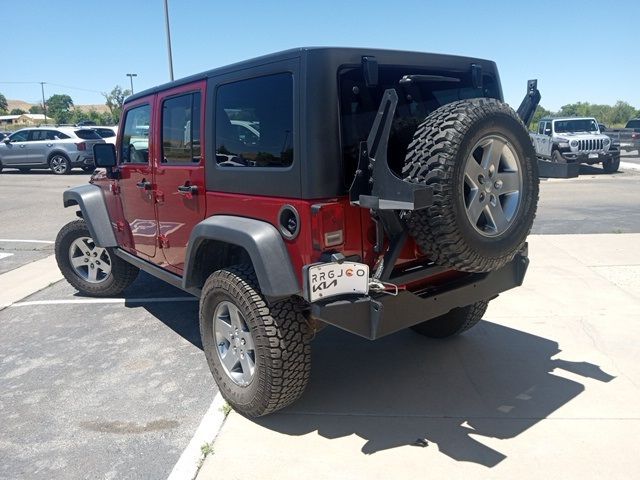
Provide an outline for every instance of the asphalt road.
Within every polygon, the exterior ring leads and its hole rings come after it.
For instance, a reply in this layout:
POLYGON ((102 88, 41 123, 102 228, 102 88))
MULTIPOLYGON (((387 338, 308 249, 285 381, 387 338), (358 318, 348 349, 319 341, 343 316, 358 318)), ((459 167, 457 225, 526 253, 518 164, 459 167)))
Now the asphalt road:
MULTIPOLYGON (((185 294, 144 274, 124 293, 122 304, 57 304, 50 301, 82 299, 64 280, 24 300, 39 303, 10 307, 0 312, 0 439, 0 478, 165 478, 188 443, 216 391, 202 353, 197 324, 197 302, 187 300, 185 294), (164 303, 139 299, 181 297, 187 301, 164 303)), ((631 170, 612 175, 603 175, 598 167, 583 167, 583 173, 578 179, 541 181, 540 209, 534 226, 534 233, 601 233, 640 232, 640 171, 631 170)), ((89 175, 82 173, 61 177, 46 173, 22 174, 5 170, 0 176, 0 274, 52 253, 52 243, 19 242, 15 240, 53 241, 60 227, 75 218, 73 209, 62 209, 61 197, 63 189, 86 182, 89 175)))

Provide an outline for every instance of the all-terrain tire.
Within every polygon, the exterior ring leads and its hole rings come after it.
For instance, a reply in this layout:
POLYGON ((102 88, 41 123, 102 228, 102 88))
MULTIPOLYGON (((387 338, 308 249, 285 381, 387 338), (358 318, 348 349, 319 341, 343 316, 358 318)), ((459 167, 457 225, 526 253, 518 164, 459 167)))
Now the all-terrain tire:
POLYGON ((411 327, 416 332, 422 335, 433 338, 444 338, 460 334, 471 328, 481 320, 485 313, 488 305, 488 301, 481 301, 467 306, 456 308, 445 314, 411 327))
POLYGON ((605 160, 602 164, 604 172, 610 174, 616 173, 618 171, 620 164, 620 156, 616 156, 610 160, 605 160))
MULTIPOLYGON (((200 301, 200 330, 204 351, 211 371, 223 397, 238 412, 249 417, 257 417, 271 413, 296 401, 303 393, 310 377, 311 361, 310 341, 312 333, 302 313, 305 307, 304 302, 291 298, 269 306, 261 294, 255 273, 251 265, 239 265, 214 272, 204 284, 200 301), (249 380, 242 384, 232 378, 228 368, 223 365, 221 349, 233 348, 230 341, 227 346, 224 339, 216 338, 214 330, 218 308, 230 304, 237 308, 242 320, 241 336, 250 335, 254 352, 245 351, 244 355, 250 355, 254 364, 254 370, 249 380)), ((238 359, 238 366, 244 373, 244 366, 240 367, 238 359)))
POLYGON ((523 246, 533 222, 537 205, 539 184, 536 155, 527 130, 515 112, 507 105, 495 99, 481 98, 453 102, 436 110, 419 126, 409 147, 402 173, 405 180, 430 186, 434 192, 434 203, 428 208, 410 213, 406 218, 409 231, 420 247, 439 265, 469 272, 484 272, 494 270, 508 263, 523 246), (495 180, 505 174, 519 173, 519 199, 505 230, 501 232, 495 227, 496 235, 489 235, 487 226, 479 225, 484 221, 488 226, 490 215, 484 213, 488 206, 484 207, 474 223, 467 211, 469 198, 475 193, 483 202, 491 200, 495 211, 498 198, 501 213, 503 197, 512 205, 513 194, 505 195, 498 191, 484 191, 489 185, 473 190, 468 186, 468 173, 464 170, 473 166, 469 161, 474 160, 479 168, 484 168, 482 159, 475 158, 484 154, 484 141, 501 145, 500 152, 492 161, 495 166, 484 172, 491 187, 500 188, 495 180))
POLYGON ((86 224, 84 220, 75 220, 64 226, 58 234, 55 243, 55 254, 58 267, 67 281, 83 295, 99 297, 109 297, 119 294, 134 282, 138 275, 139 269, 116 256, 110 248, 101 249, 94 244, 86 224), (100 255, 96 257, 104 262, 108 261, 110 265, 110 273, 98 281, 92 283, 82 276, 85 270, 73 268, 72 262, 72 245, 77 239, 86 238, 91 239, 86 243, 91 248, 97 248, 100 255))

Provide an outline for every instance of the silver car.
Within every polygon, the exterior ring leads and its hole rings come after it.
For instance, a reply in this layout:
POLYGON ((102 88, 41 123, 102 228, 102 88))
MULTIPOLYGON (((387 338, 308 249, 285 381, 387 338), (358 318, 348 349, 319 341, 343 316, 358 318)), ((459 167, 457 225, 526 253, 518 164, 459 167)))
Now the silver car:
POLYGON ((72 168, 78 167, 90 172, 94 169, 93 150, 93 144, 105 142, 95 131, 89 128, 73 127, 64 127, 45 127, 27 128, 19 130, 6 137, 0 141, 0 172, 5 168, 17 168, 24 172, 34 168, 50 168, 54 174, 69 174, 72 168))

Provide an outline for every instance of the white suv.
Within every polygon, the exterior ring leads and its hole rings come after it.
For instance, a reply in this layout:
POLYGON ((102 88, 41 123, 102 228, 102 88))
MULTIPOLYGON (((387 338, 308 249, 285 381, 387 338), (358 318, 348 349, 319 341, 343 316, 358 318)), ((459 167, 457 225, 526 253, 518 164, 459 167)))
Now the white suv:
POLYGON ((93 150, 93 144, 106 142, 93 129, 78 127, 41 127, 21 129, 4 138, 0 143, 0 172, 5 168, 17 168, 23 172, 33 168, 50 168, 54 174, 69 174, 72 168, 79 167, 86 171, 93 171, 94 167, 93 150))

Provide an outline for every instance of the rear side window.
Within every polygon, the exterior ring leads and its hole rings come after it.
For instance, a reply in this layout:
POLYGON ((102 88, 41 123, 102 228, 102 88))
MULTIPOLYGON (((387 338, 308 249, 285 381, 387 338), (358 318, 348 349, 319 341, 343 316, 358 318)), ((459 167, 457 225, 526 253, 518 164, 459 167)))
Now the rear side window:
POLYGON ((366 140, 375 119, 384 90, 394 87, 398 93, 398 103, 389 140, 388 153, 388 161, 391 168, 397 173, 401 172, 408 146, 419 124, 431 113, 441 106, 459 100, 481 97, 499 98, 499 88, 493 76, 487 73, 483 74, 483 88, 474 88, 470 72, 458 72, 430 70, 414 66, 388 66, 380 65, 378 86, 366 86, 361 67, 346 67, 339 69, 339 80, 342 141, 345 184, 350 185, 357 166, 359 143, 366 140), (434 80, 420 81, 400 85, 400 79, 407 74, 433 75, 434 80))
POLYGON ((201 156, 200 133, 200 108, 201 94, 198 92, 171 98, 163 102, 162 117, 162 145, 163 151, 162 162, 169 164, 199 163, 201 156))
POLYGON ((132 108, 126 112, 120 155, 120 163, 148 163, 149 153, 150 108, 149 104, 132 108))
POLYGON ((631 120, 627 123, 626 128, 640 128, 640 120, 631 120))
POLYGON ((289 72, 246 80, 220 86, 217 91, 216 100, 216 124, 215 128, 216 148, 216 160, 219 165, 225 167, 289 167, 293 161, 293 77, 289 72))
POLYGON ((82 129, 80 130, 76 130, 74 131, 75 135, 84 140, 98 140, 102 138, 93 130, 89 129, 82 129))
POLYGON ((113 130, 105 128, 97 128, 99 129, 94 129, 101 138, 110 138, 116 136, 115 132, 113 130))

